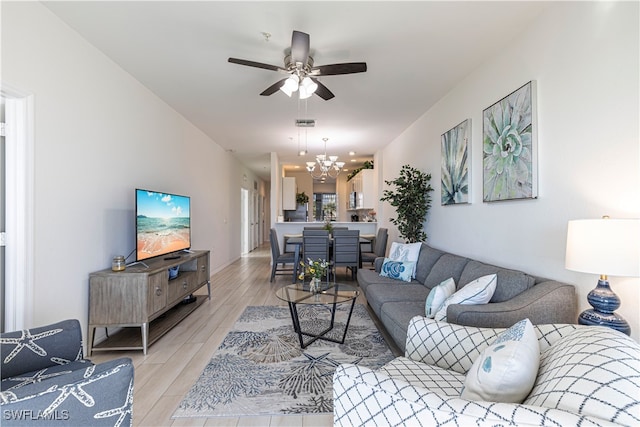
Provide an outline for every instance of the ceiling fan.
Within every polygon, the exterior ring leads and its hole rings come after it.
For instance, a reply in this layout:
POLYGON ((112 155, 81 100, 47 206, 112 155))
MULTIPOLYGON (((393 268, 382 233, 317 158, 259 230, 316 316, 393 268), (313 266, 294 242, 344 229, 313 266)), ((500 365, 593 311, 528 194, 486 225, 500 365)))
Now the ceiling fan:
POLYGON ((314 66, 313 58, 309 55, 310 45, 310 34, 298 31, 293 31, 290 52, 284 59, 284 67, 230 57, 227 62, 289 74, 289 77, 282 79, 265 89, 260 95, 269 96, 280 90, 290 97, 292 93, 299 90, 300 99, 308 98, 314 93, 326 101, 336 96, 325 86, 316 77, 323 76, 359 73, 367 71, 367 66, 365 62, 344 63, 314 66))

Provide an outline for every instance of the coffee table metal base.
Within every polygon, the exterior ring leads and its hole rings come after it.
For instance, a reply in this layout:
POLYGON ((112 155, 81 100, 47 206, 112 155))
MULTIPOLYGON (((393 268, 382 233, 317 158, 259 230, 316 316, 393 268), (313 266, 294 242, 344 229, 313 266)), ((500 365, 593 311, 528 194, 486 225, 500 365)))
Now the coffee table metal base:
POLYGON ((302 331, 298 314, 296 302, 288 302, 289 307, 294 329, 298 336, 301 348, 303 349, 307 347, 318 339, 343 344, 345 340, 353 310, 355 305, 355 297, 352 301, 347 320, 341 340, 324 336, 329 332, 333 330, 337 303, 332 303, 330 326, 319 333, 315 334, 308 332, 302 331), (304 336, 311 337, 305 344, 303 335, 304 336))

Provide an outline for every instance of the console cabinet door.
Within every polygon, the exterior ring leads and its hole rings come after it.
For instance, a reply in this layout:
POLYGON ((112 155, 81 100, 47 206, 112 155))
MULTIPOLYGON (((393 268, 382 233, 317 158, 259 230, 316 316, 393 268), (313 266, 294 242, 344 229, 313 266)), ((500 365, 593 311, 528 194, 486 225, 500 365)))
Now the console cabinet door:
POLYGON ((163 271, 149 276, 148 291, 147 308, 149 315, 151 315, 165 308, 167 303, 168 275, 167 271, 163 271))
POLYGON ((204 256, 200 256, 197 260, 197 284, 199 285, 206 282, 210 279, 209 270, 209 258, 208 254, 204 256))

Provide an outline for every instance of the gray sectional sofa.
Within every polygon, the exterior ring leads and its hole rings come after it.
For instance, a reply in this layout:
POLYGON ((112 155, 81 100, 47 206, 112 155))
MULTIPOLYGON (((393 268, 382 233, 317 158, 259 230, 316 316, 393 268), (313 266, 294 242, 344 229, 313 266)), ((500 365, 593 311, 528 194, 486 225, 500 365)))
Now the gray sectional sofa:
POLYGON ((455 279, 457 289, 484 275, 496 273, 498 281, 496 290, 489 304, 475 305, 451 304, 447 310, 447 322, 470 326, 493 328, 507 328, 524 318, 529 318, 533 324, 562 323, 575 323, 577 318, 577 304, 574 285, 568 284, 527 274, 523 272, 495 266, 435 249, 423 242, 416 268, 416 277, 410 283, 380 276, 379 273, 383 258, 377 258, 374 265, 375 270, 359 269, 357 276, 358 283, 365 295, 369 305, 399 349, 404 353, 407 330, 410 320, 417 315, 425 316, 425 302, 430 290, 448 278, 455 279))

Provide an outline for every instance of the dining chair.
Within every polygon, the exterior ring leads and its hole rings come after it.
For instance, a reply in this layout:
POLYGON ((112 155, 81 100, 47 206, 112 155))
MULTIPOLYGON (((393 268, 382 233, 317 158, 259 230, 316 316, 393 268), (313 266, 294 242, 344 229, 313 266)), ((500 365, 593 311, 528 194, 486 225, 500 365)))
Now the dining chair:
POLYGON ((386 252, 387 243, 388 237, 388 228, 379 228, 376 236, 374 245, 373 252, 361 252, 361 263, 371 263, 372 265, 377 257, 384 257, 386 252))
MULTIPOLYGON (((354 230, 343 229, 335 230, 334 228, 333 235, 333 265, 334 269, 343 266, 351 270, 352 280, 355 280, 355 275, 360 262, 360 230, 354 230)), ((334 272, 334 281, 335 279, 335 270, 334 272)))
MULTIPOLYGON (((320 260, 324 260, 330 263, 331 262, 330 253, 330 243, 328 230, 320 229, 303 229, 303 237, 302 258, 306 263, 308 259, 315 261, 320 260)), ((331 270, 331 266, 327 271, 327 280, 329 280, 329 275, 331 270)))
POLYGON ((294 253, 287 252, 281 254, 277 233, 275 229, 271 227, 270 232, 270 240, 272 256, 272 265, 270 282, 273 282, 276 275, 290 274, 294 275, 293 279, 295 282, 295 271, 294 266, 295 260, 294 253), (291 268, 286 266, 291 263, 291 268))

